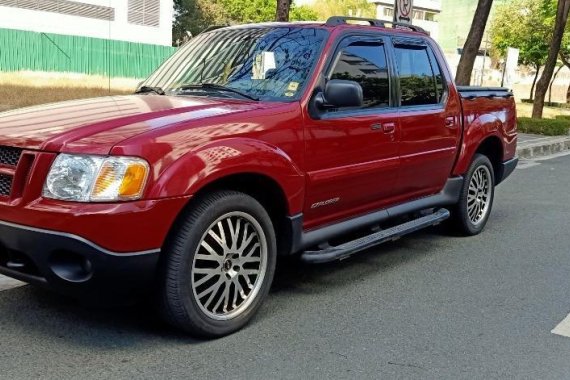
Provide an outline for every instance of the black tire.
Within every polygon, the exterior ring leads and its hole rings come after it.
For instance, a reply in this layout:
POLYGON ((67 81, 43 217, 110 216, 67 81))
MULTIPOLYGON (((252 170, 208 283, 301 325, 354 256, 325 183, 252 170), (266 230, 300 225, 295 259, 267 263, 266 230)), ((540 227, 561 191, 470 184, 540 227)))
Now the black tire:
MULTIPOLYGON (((173 326, 183 330, 196 337, 205 338, 212 338, 224 336, 238 330, 248 323, 256 313, 267 295, 274 277, 277 249, 274 229, 269 215, 260 203, 246 194, 234 191, 220 191, 198 198, 192 207, 182 217, 165 247, 159 273, 159 311, 164 319, 173 326), (260 243, 259 255, 263 255, 261 250, 266 247, 266 259, 260 260, 259 268, 265 267, 264 277, 254 277, 255 293, 251 289, 241 285, 245 280, 249 285, 251 278, 244 272, 240 275, 234 275, 246 270, 246 260, 238 267, 236 253, 229 253, 218 263, 214 261, 205 261, 222 274, 207 274, 203 277, 214 276, 201 286, 213 288, 221 280, 223 287, 199 298, 199 280, 194 280, 201 274, 194 267, 205 262, 195 257, 200 251, 203 258, 204 241, 209 247, 215 247, 207 233, 217 227, 229 231, 239 230, 234 239, 233 233, 229 235, 227 244, 240 241, 243 247, 247 235, 257 233, 256 238, 260 242, 264 239, 267 244, 260 243), (244 298, 240 307, 244 307, 240 313, 230 318, 223 316, 225 310, 218 311, 226 320, 219 320, 215 310, 211 312, 203 300, 217 294, 224 298, 219 308, 231 307, 236 304, 235 294, 241 301, 241 294, 236 286, 250 292, 251 301, 245 302, 248 298, 244 298), (234 213, 240 214, 226 218, 252 217, 256 224, 245 225, 251 220, 243 218, 243 222, 235 222, 238 226, 243 223, 243 228, 233 226, 233 230, 227 230, 229 225, 222 223, 228 219, 221 219, 222 226, 216 222, 221 218, 234 213), (232 284, 236 277, 241 284, 232 284), (230 279, 231 270, 235 277, 230 279), (235 264, 238 272, 233 270, 235 264), (226 265, 229 260, 229 264, 226 272, 226 265)), ((227 252, 220 243, 214 250, 227 252)), ((217 235, 222 236, 225 232, 218 229, 217 235)), ((212 254, 212 258, 219 257, 212 254)))
MULTIPOLYGON (((475 154, 472 162, 466 175, 458 203, 452 209, 452 216, 450 225, 457 234, 465 236, 473 236, 482 232, 490 216, 494 199, 495 181, 494 170, 492 164, 487 156, 480 154, 475 154), (469 199, 469 190, 475 175, 478 173, 488 173, 490 184, 488 203, 488 208, 484 210, 484 214, 480 214, 480 219, 470 216, 469 199), (477 220, 476 224, 473 219, 477 220)), ((476 197, 480 197, 478 191, 476 197)), ((481 194, 485 193, 482 190, 481 194)))

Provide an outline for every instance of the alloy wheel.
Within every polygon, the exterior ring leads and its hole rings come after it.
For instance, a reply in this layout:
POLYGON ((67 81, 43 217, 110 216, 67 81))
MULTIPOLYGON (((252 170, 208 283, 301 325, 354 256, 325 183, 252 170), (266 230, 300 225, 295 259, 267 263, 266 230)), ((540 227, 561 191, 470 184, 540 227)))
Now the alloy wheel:
POLYGON ((261 226, 252 215, 242 212, 230 212, 220 217, 212 223, 203 235, 195 253, 192 266, 192 290, 199 307, 208 317, 218 320, 226 320, 234 318, 245 312, 260 291, 267 269, 267 258, 268 252, 267 239, 261 226))
POLYGON ((490 209, 492 193, 492 182, 490 170, 485 166, 481 166, 476 169, 471 178, 468 191, 467 206, 468 215, 471 222, 475 225, 480 224, 485 218, 490 209))

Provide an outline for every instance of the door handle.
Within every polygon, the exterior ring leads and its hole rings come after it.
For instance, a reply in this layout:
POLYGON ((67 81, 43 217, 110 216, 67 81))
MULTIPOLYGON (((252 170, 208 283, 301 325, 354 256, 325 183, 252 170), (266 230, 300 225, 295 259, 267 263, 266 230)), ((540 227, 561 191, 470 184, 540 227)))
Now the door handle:
POLYGON ((394 133, 396 128, 396 124, 392 122, 388 122, 386 123, 376 124, 372 126, 373 131, 374 130, 381 129, 384 133, 389 134, 390 134, 394 133))
POLYGON ((451 116, 445 119, 445 126, 449 128, 454 128, 456 126, 455 117, 451 116))

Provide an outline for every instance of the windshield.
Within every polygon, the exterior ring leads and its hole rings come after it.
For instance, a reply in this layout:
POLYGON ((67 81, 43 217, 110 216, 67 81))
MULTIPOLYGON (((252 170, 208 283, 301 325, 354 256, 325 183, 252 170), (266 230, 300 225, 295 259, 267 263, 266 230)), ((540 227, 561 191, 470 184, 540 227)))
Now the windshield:
POLYGON ((170 95, 238 96, 240 92, 256 99, 280 101, 298 99, 311 73, 320 53, 321 47, 328 34, 325 29, 302 27, 260 27, 256 28, 239 28, 223 29, 201 34, 182 47, 140 86, 160 88, 170 95), (223 91, 217 86, 198 86, 205 83, 219 85, 238 92, 223 91))

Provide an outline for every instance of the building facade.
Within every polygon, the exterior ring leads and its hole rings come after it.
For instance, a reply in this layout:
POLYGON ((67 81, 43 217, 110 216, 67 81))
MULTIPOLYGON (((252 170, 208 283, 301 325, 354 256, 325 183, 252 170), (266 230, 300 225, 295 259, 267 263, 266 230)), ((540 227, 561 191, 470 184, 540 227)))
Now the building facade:
MULTIPOLYGON (((440 37, 438 41, 446 53, 457 53, 458 49, 461 49, 466 41, 477 6, 479 0, 442 0, 441 12, 438 19, 439 23, 440 37)), ((496 7, 506 2, 506 0, 494 0, 493 5, 487 26, 491 24, 492 17, 496 7)), ((488 34, 486 33, 483 39, 481 48, 484 49, 486 45, 490 44, 488 34)))
MULTIPOLYGON (((413 17, 412 24, 421 27, 430 33, 430 34, 434 39, 438 40, 440 35, 438 17, 442 9, 441 0, 414 0, 413 5, 413 17)), ((368 0, 376 5, 376 17, 381 20, 392 21, 394 13, 394 0, 368 0)))
POLYGON ((62 0, 0 0, 0 28, 61 35, 76 36, 167 46, 172 46, 172 40, 173 0, 84 0, 80 1, 62 0))
POLYGON ((144 78, 175 51, 172 45, 173 0, 0 0, 0 72, 19 72, 23 71, 40 72, 74 73, 92 75, 101 75, 112 78, 144 78))

